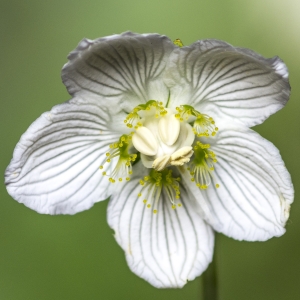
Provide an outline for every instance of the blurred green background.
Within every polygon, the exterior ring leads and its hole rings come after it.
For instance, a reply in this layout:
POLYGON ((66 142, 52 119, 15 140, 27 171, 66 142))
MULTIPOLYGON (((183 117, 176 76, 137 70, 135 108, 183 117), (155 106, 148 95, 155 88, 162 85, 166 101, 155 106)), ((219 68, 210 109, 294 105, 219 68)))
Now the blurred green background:
MULTIPOLYGON (((172 0, 154 0, 150 1, 136 0, 117 1, 111 0, 53 0, 49 1, 33 0, 0 0, 0 30, 1 52, 0 58, 1 122, 1 172, 3 173, 11 158, 13 150, 21 135, 42 112, 50 110, 52 106, 70 99, 60 79, 60 72, 68 54, 83 37, 95 38, 129 30, 141 33, 156 32, 167 35, 172 39, 181 38, 186 46, 198 39, 213 38, 224 40, 236 46, 251 48, 267 57, 280 56, 289 67, 292 96, 286 108, 271 117, 255 129, 278 147, 291 174, 297 193, 300 177, 300 136, 299 132, 300 92, 300 0, 172 0)), ((73 216, 54 216, 40 215, 13 200, 7 193, 5 187, 1 184, 0 221, 0 300, 70 300, 167 299, 201 299, 202 284, 201 277, 189 283, 182 290, 157 290, 129 271, 122 251, 116 243, 106 222, 106 202, 97 203, 92 209, 73 216)), ((217 236, 216 257, 217 261, 221 300, 247 299, 300 300, 300 205, 296 197, 287 226, 287 232, 282 238, 275 238, 263 243, 238 242, 221 235, 217 236)))

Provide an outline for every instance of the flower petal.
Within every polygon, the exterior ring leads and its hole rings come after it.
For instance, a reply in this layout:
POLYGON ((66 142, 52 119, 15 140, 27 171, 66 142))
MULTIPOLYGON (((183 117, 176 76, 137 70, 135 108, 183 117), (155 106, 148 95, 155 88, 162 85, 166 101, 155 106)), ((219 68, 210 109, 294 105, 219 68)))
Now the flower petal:
POLYGON ((289 216, 290 205, 293 201, 293 188, 290 176, 282 160, 278 150, 274 145, 250 129, 230 127, 218 133, 215 144, 211 145, 211 149, 215 152, 217 159, 213 173, 213 183, 205 190, 196 189, 194 184, 185 180, 198 202, 201 212, 208 223, 212 225, 214 229, 238 240, 261 241, 266 240, 274 236, 281 236, 285 231, 285 224, 289 216), (214 184, 220 184, 219 188, 215 188, 214 184))
POLYGON ((142 174, 135 170, 136 176, 127 184, 122 186, 111 198, 108 209, 108 223, 115 232, 115 238, 125 252, 126 258, 129 266, 132 271, 156 287, 162 288, 175 287, 182 287, 188 280, 192 280, 199 275, 205 270, 212 259, 214 236, 211 229, 194 211, 190 204, 189 197, 183 186, 181 190, 182 207, 173 210, 170 202, 166 196, 162 195, 159 201, 157 214, 153 214, 152 209, 147 208, 142 199, 137 196, 141 189, 139 182, 142 174))
POLYGON ((68 90, 71 95, 79 95, 84 98, 108 98, 104 105, 109 106, 111 100, 119 100, 119 103, 129 111, 135 106, 143 102, 153 99, 166 102, 168 97, 168 90, 161 79, 161 75, 164 69, 170 53, 175 47, 168 37, 155 34, 136 34, 131 32, 127 32, 120 35, 115 35, 93 40, 83 39, 74 51, 69 54, 69 61, 64 67, 62 71, 62 79, 68 90))
POLYGON ((188 47, 177 48, 171 55, 169 63, 166 70, 165 77, 165 81, 168 86, 172 88, 171 93, 171 97, 172 107, 183 103, 185 98, 187 103, 193 106, 198 110, 206 113, 218 120, 226 118, 234 122, 239 122, 249 127, 261 123, 268 117, 283 107, 288 100, 290 92, 290 87, 288 81, 288 72, 284 63, 277 57, 266 59, 259 55, 247 49, 236 48, 224 42, 216 40, 203 40, 195 43, 188 47))
POLYGON ((45 113, 33 123, 21 138, 15 149, 12 161, 6 170, 5 177, 8 192, 13 198, 40 213, 55 214, 72 214, 89 208, 96 202, 106 199, 109 195, 107 188, 107 182, 99 168, 105 160, 105 152, 109 149, 108 145, 118 139, 119 135, 106 128, 110 117, 103 109, 94 104, 81 104, 75 99, 63 104, 56 106, 49 112, 45 113))

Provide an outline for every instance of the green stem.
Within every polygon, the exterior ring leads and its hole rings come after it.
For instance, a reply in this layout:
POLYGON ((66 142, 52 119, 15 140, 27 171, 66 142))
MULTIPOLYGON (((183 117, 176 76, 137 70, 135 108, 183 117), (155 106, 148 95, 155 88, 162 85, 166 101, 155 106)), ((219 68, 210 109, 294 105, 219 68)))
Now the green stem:
POLYGON ((218 300, 218 291, 217 272, 216 259, 216 255, 214 255, 212 263, 208 266, 208 269, 204 272, 202 276, 203 280, 203 300, 218 300))

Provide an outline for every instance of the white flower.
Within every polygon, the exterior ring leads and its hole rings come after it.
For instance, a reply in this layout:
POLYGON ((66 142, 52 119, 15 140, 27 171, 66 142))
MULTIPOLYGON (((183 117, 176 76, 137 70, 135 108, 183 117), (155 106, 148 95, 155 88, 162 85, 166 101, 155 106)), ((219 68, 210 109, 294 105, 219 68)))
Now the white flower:
POLYGON ((293 188, 289 174, 275 146, 248 128, 259 124, 286 104, 290 91, 287 68, 279 58, 266 59, 250 50, 233 47, 227 43, 215 40, 198 41, 187 47, 179 47, 166 37, 155 34, 136 34, 128 32, 94 40, 83 40, 69 56, 69 61, 63 68, 62 79, 73 98, 45 113, 32 124, 16 146, 12 160, 6 171, 5 180, 9 194, 18 201, 40 213, 53 214, 73 214, 90 208, 94 203, 110 197, 108 212, 108 222, 115 232, 115 238, 125 252, 128 264, 132 271, 157 287, 181 287, 188 281, 198 276, 206 269, 212 258, 215 230, 238 240, 261 241, 283 234, 293 196, 293 188))

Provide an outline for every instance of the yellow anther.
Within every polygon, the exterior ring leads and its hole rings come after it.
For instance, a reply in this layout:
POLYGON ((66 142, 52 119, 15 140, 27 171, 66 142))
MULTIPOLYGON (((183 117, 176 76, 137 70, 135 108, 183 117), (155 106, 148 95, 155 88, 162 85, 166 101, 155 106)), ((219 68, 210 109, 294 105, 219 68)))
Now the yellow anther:
POLYGON ((183 45, 182 41, 178 38, 173 41, 173 42, 176 46, 181 47, 183 47, 183 45))
POLYGON ((151 208, 151 204, 147 204, 147 208, 151 208))
POLYGON ((218 184, 215 185, 217 189, 218 188, 221 186, 218 184))
POLYGON ((153 213, 156 214, 157 212, 157 210, 153 210, 153 213))

